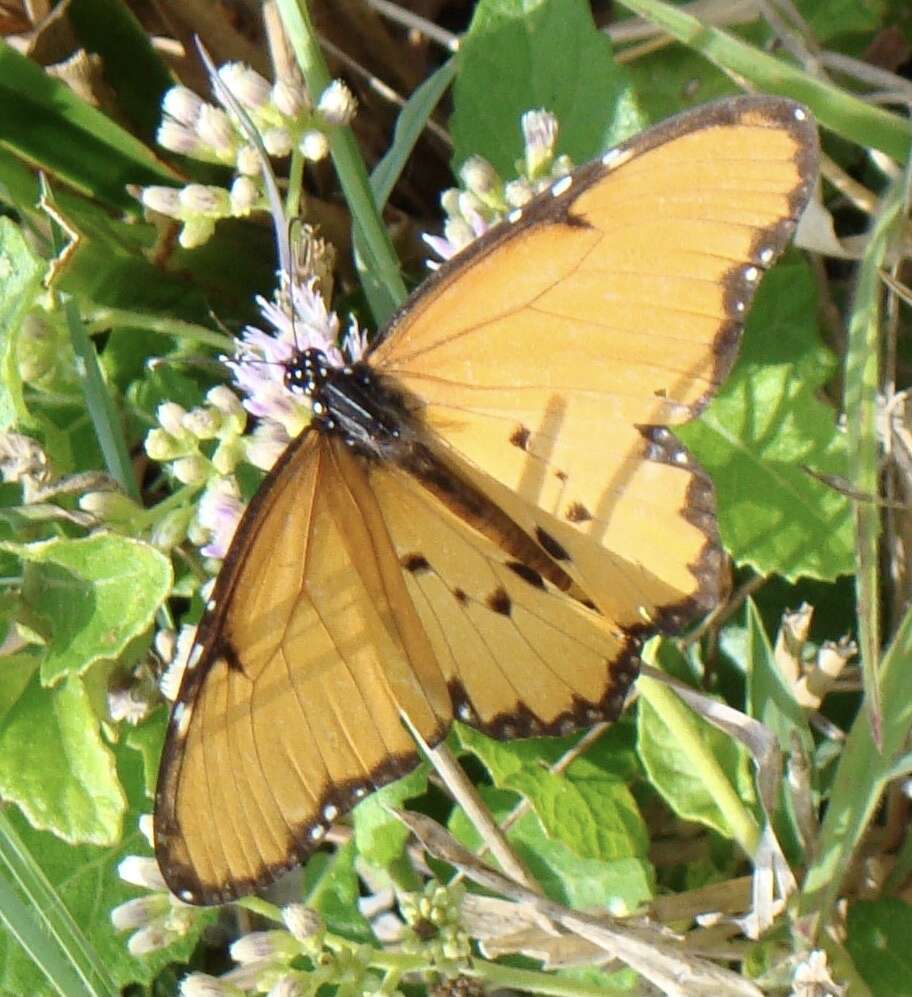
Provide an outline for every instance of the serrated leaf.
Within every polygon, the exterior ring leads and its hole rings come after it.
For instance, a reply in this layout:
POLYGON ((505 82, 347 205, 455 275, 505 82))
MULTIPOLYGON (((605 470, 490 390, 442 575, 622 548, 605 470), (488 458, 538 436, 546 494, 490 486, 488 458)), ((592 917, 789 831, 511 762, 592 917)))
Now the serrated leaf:
POLYGON ((169 594, 172 582, 171 562, 156 549, 140 541, 110 533, 75 539, 58 539, 32 544, 3 544, 2 549, 16 554, 26 563, 23 594, 31 610, 46 623, 48 634, 47 654, 42 664, 41 676, 44 684, 52 684, 67 675, 78 675, 97 661, 115 659, 133 639, 149 627, 160 604, 169 594))
POLYGON ((581 0, 480 0, 458 53, 458 73, 454 86, 454 112, 450 122, 455 163, 460 164, 471 154, 483 154, 504 177, 515 175, 514 163, 524 152, 519 118, 526 110, 543 108, 555 114, 560 122, 558 151, 581 163, 638 130, 643 123, 635 105, 627 73, 613 61, 609 39, 595 28, 589 6, 581 0))
POLYGON ((719 524, 725 545, 736 561, 752 565, 759 574, 778 573, 793 581, 801 575, 830 580, 853 571, 853 536, 850 502, 836 490, 813 477, 804 467, 823 474, 845 475, 846 443, 836 426, 836 413, 817 399, 817 391, 832 370, 832 359, 817 338, 815 320, 815 292, 807 266, 798 263, 781 265, 768 274, 758 292, 747 324, 742 356, 718 396, 699 418, 676 431, 714 480, 717 495, 719 524))
MULTIPOLYGON (((630 857, 607 861, 591 858, 582 858, 561 841, 548 837, 534 813, 526 813, 506 832, 509 843, 536 881, 552 899, 577 909, 609 909, 619 914, 635 910, 652 899, 655 887, 655 879, 651 864, 644 858, 630 857)), ((478 792, 496 819, 501 820, 512 810, 518 798, 515 794, 481 785, 478 792)), ((449 830, 467 847, 477 851, 481 846, 481 838, 461 809, 455 808, 448 824, 449 830)))
POLYGON ((527 799, 548 835, 562 842, 580 857, 607 860, 645 856, 648 848, 648 835, 635 801, 626 785, 620 780, 593 766, 560 774, 550 772, 542 762, 540 754, 530 752, 532 741, 498 742, 462 727, 460 734, 463 744, 485 764, 499 788, 513 790, 527 799))
POLYGON ((0 797, 17 804, 35 829, 50 831, 69 843, 109 845, 119 840, 122 820, 126 805, 111 752, 101 739, 98 721, 81 680, 74 676, 51 689, 42 688, 37 676, 33 676, 20 697, 7 713, 0 727, 0 797))

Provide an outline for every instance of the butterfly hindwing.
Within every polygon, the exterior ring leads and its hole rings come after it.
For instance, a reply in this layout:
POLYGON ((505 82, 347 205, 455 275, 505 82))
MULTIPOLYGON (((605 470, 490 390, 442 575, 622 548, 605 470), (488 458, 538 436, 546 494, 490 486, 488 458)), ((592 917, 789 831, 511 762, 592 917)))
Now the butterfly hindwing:
POLYGON ((633 139, 605 158, 577 171, 438 270, 393 322, 370 360, 403 387, 417 417, 450 460, 461 460, 473 481, 560 562, 612 621, 625 628, 651 621, 674 628, 718 600, 723 582, 711 486, 671 434, 660 427, 685 421, 700 410, 730 368, 744 318, 760 275, 780 254, 808 197, 815 174, 816 132, 801 108, 779 99, 746 97, 723 102, 679 116, 633 139))

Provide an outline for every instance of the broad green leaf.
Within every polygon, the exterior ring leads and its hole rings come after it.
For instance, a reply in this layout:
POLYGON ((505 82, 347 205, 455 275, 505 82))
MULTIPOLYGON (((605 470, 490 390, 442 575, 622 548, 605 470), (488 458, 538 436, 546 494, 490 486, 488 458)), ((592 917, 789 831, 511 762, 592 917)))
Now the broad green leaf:
MULTIPOLYGON (((639 754, 652 785, 679 816, 705 824, 727 837, 734 836, 733 815, 740 817, 740 808, 750 812, 756 801, 748 754, 740 744, 705 721, 676 698, 670 700, 667 708, 660 712, 651 701, 653 687, 658 685, 657 680, 642 677, 639 683, 641 695, 638 705, 639 754), (720 787, 732 795, 731 806, 722 810, 714 787, 720 787)), ((665 640, 660 646, 658 658, 680 653, 665 640)), ((740 838, 746 838, 748 831, 740 831, 740 838)), ((745 848, 750 851, 750 843, 745 839, 745 848)))
POLYGON ((388 869, 402 856, 410 833, 406 827, 385 808, 400 808, 407 800, 421 795, 427 791, 428 766, 422 763, 415 771, 372 794, 354 808, 352 814, 357 852, 372 865, 382 869, 388 869))
POLYGON ((310 861, 305 871, 305 892, 307 903, 322 915, 329 930, 358 941, 367 942, 373 939, 373 934, 368 923, 358 910, 357 903, 360 893, 358 878, 354 865, 356 852, 353 842, 340 847, 332 857, 318 852, 310 861))
POLYGON ((849 907, 847 919, 847 932, 844 944, 861 976, 875 997, 892 997, 910 992, 912 985, 912 948, 909 943, 912 933, 912 905, 897 898, 885 898, 875 901, 858 901, 849 907))
POLYGON ((645 856, 648 848, 648 835, 635 802, 625 783, 591 765, 575 771, 572 767, 563 774, 550 773, 532 741, 497 742, 463 726, 460 730, 460 739, 488 768, 497 787, 520 793, 531 805, 547 834, 563 843, 580 857, 608 860, 645 856))
POLYGON ((131 640, 150 626, 157 608, 170 592, 172 577, 171 562, 158 551, 145 543, 110 533, 76 539, 58 539, 32 544, 3 544, 2 548, 18 555, 26 564, 23 591, 26 602, 47 628, 47 655, 42 665, 42 682, 50 685, 66 675, 77 675, 97 661, 115 659, 131 640))
MULTIPOLYGON (((644 857, 632 856, 610 860, 581 857, 561 841, 549 838, 535 814, 530 812, 521 817, 507 832, 508 842, 549 897, 576 909, 603 909, 619 914, 628 913, 651 901, 655 888, 654 874, 650 862, 644 857)), ((483 800, 497 820, 501 820, 508 815, 520 798, 514 794, 482 785, 479 790, 483 800)), ((455 808, 448 824, 450 831, 467 847, 477 851, 482 845, 480 837, 461 809, 455 808)))
MULTIPOLYGON (((146 892, 121 880, 117 873, 119 863, 129 855, 151 856, 148 843, 138 829, 138 816, 149 808, 143 789, 143 779, 135 751, 116 748, 118 774, 130 802, 129 817, 123 838, 113 847, 101 848, 86 844, 77 846, 65 843, 51 834, 33 829, 13 807, 6 812, 35 862, 104 965, 118 987, 123 988, 134 982, 149 986, 171 961, 187 962, 204 927, 215 920, 215 911, 200 910, 194 914, 188 934, 166 949, 138 958, 131 957, 127 949, 128 934, 117 933, 111 922, 111 911, 115 906, 146 892)), ((45 978, 29 957, 0 931, 0 993, 19 996, 42 997, 47 993, 45 978)))
POLYGON ((711 476, 716 487, 722 539, 736 561, 751 564, 759 574, 778 573, 792 580, 802 575, 831 580, 854 569, 851 509, 845 496, 813 477, 806 468, 822 474, 844 475, 846 470, 846 443, 836 424, 836 413, 819 400, 816 393, 832 372, 832 358, 818 341, 814 316, 815 295, 811 277, 805 264, 784 264, 771 271, 760 287, 749 317, 741 357, 719 394, 699 418, 676 431, 711 476))
POLYGON ((37 676, 33 676, 0 725, 0 796, 7 801, 16 803, 35 829, 50 831, 71 844, 112 845, 119 839, 126 804, 110 750, 101 738, 98 721, 80 677, 72 676, 52 689, 42 688, 37 676))
POLYGON ((627 73, 613 61, 609 39, 595 28, 588 5, 580 0, 483 0, 476 6, 471 26, 458 51, 458 73, 454 86, 454 112, 450 122, 454 145, 454 162, 458 165, 472 154, 483 154, 504 177, 514 175, 514 164, 524 150, 519 117, 527 110, 544 108, 557 116, 560 123, 558 151, 582 163, 641 128, 643 122, 635 106, 627 73))

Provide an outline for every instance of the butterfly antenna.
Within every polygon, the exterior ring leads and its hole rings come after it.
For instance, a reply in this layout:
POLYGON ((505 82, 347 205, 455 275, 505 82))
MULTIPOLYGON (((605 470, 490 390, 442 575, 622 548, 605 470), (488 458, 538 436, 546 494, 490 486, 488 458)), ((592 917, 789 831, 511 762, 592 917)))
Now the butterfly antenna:
POLYGON ((293 278, 287 220, 277 182, 269 158, 257 129, 241 105, 219 75, 212 59, 199 36, 194 35, 194 40, 203 63, 208 73, 213 90, 217 98, 237 119, 248 140, 257 151, 274 227, 282 282, 288 288, 293 278))

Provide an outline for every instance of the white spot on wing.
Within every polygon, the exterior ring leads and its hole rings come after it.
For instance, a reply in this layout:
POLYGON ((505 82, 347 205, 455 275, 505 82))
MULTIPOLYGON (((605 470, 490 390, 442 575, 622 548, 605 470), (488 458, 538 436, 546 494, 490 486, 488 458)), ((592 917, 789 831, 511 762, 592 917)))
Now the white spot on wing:
POLYGON ((323 838, 326 832, 326 828, 323 826, 318 824, 313 826, 310 830, 309 835, 312 840, 317 841, 323 838))
POLYGON ((522 217, 522 208, 517 208, 508 213, 507 217, 508 223, 514 224, 519 221, 522 217))
POLYGON ((762 250, 759 255, 759 259, 762 264, 767 265, 771 262, 774 256, 774 252, 772 248, 767 247, 762 250))
POLYGON ((568 175, 557 181, 551 188, 552 196, 557 197, 569 190, 573 182, 573 177, 568 175))
POLYGON ((759 276, 759 271, 755 266, 750 266, 745 270, 744 274, 744 278, 749 282, 753 282, 757 280, 759 276))
POLYGON ((807 116, 805 112, 802 108, 796 108, 794 114, 796 121, 803 121, 807 120, 807 116))
POLYGON ((338 808, 331 804, 327 804, 323 810, 323 815, 326 820, 330 822, 334 821, 338 815, 338 808))

